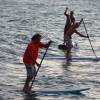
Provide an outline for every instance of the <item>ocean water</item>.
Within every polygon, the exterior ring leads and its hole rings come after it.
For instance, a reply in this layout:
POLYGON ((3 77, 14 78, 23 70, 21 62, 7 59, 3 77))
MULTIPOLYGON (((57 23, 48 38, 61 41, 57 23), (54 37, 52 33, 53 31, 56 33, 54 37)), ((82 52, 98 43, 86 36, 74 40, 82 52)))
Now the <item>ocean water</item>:
MULTIPOLYGON (((98 0, 0 0, 0 100, 100 100, 100 61, 85 60, 85 61, 80 60, 72 61, 70 65, 66 65, 66 60, 63 60, 59 57, 64 56, 64 52, 58 49, 58 45, 62 43, 63 41, 63 31, 66 19, 63 13, 66 7, 69 7, 69 11, 74 10, 76 21, 78 21, 82 18, 84 19, 88 34, 89 34, 90 38, 92 44, 97 57, 100 57, 100 1, 98 0), (51 44, 46 56, 50 58, 48 59, 44 59, 42 66, 39 71, 33 86, 33 91, 36 89, 42 89, 40 90, 51 89, 62 89, 60 90, 69 89, 76 89, 85 88, 87 87, 91 89, 89 91, 85 91, 81 94, 77 95, 73 94, 65 94, 57 95, 59 94, 53 95, 43 95, 35 94, 30 96, 23 93, 22 90, 25 80, 26 76, 26 72, 25 67, 22 61, 22 56, 27 44, 35 33, 39 33, 43 36, 42 42, 49 42, 47 41, 52 40, 55 42, 51 44), (52 57, 58 57, 59 59, 60 60, 54 59, 52 59, 52 57)), ((77 47, 73 48, 72 53, 73 57, 92 57, 96 58, 92 50, 88 39, 84 38, 81 37, 75 34, 73 36, 73 40, 76 44, 77 42, 77 47)), ((82 23, 78 30, 81 33, 86 35, 85 29, 83 24, 82 23)), ((38 62, 40 61, 45 51, 45 49, 41 49, 39 52, 39 57, 38 62)))

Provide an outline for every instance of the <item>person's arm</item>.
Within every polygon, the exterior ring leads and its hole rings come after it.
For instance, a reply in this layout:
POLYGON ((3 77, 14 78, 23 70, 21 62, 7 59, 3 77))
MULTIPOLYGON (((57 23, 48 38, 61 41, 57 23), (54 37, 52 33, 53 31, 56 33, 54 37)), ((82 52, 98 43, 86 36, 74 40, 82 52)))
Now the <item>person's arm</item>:
POLYGON ((50 44, 50 43, 54 42, 52 41, 47 42, 49 43, 44 44, 40 42, 39 44, 40 48, 44 48, 42 47, 47 48, 50 44))
POLYGON ((75 33, 82 37, 88 38, 88 36, 86 36, 82 34, 81 34, 76 30, 75 29, 75 33))
POLYGON ((68 16, 68 14, 66 14, 66 13, 68 9, 66 6, 66 9, 64 13, 65 16, 68 16))
POLYGON ((30 57, 32 60, 33 64, 36 64, 39 68, 40 66, 39 62, 38 64, 37 61, 34 59, 33 54, 32 52, 29 52, 30 57))

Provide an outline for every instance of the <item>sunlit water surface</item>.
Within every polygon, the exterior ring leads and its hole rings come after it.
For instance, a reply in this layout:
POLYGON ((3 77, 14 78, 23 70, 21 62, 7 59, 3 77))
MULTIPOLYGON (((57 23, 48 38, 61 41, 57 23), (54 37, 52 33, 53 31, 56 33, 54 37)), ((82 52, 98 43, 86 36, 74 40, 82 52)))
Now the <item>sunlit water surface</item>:
MULTIPOLYGON (((58 45, 62 43, 63 41, 63 31, 65 23, 66 18, 63 14, 66 7, 67 5, 69 8, 69 10, 74 10, 75 14, 76 21, 79 21, 83 17, 94 49, 97 56, 100 57, 100 12, 100 1, 98 0, 0 0, 0 100, 100 100, 100 61, 93 61, 87 60, 83 61, 81 60, 72 61, 71 65, 66 65, 66 60, 62 60, 59 56, 64 56, 64 53, 60 50, 58 49, 58 45), (50 59, 44 59, 42 66, 39 71, 35 81, 32 89, 39 89, 43 90, 48 89, 62 89, 60 90, 69 89, 75 89, 86 88, 84 87, 92 88, 88 91, 84 91, 82 94, 78 95, 73 94, 49 95, 42 95, 36 94, 29 96, 25 94, 21 91, 23 87, 25 80, 26 76, 26 72, 25 67, 22 61, 22 56, 27 44, 33 35, 38 32, 43 36, 43 42, 49 42, 47 41, 52 40, 55 42, 51 44, 50 48, 47 53, 46 57, 51 57, 50 59), (52 57, 58 57, 59 59, 52 59, 52 57)), ((72 53, 73 57, 91 57, 91 56, 95 58, 95 55, 93 53, 90 45, 88 39, 80 37, 75 34, 73 36, 73 41, 77 43, 77 47, 73 48, 72 53)), ((83 23, 80 27, 78 31, 82 32, 80 33, 86 34, 83 23)), ((40 61, 45 51, 43 48, 41 51, 40 49, 39 57, 38 61, 40 61)))

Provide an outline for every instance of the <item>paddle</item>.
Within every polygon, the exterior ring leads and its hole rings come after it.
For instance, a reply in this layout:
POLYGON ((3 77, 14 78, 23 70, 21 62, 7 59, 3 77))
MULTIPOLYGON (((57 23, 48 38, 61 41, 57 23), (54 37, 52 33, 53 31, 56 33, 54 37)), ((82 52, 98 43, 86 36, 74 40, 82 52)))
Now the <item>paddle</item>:
POLYGON ((79 25, 83 22, 83 18, 82 17, 79 23, 79 25))
POLYGON ((51 40, 49 43, 49 46, 47 47, 45 52, 40 63, 40 67, 39 66, 36 72, 36 74, 33 80, 32 81, 30 88, 31 91, 31 89, 36 77, 39 70, 39 69, 41 66, 45 56, 48 50, 50 45, 52 42, 51 40))
POLYGON ((84 27, 87 35, 88 37, 89 42, 93 52, 96 58, 96 61, 98 61, 98 57, 96 55, 95 50, 94 50, 90 39, 88 34, 86 26, 84 20, 83 21, 84 27))

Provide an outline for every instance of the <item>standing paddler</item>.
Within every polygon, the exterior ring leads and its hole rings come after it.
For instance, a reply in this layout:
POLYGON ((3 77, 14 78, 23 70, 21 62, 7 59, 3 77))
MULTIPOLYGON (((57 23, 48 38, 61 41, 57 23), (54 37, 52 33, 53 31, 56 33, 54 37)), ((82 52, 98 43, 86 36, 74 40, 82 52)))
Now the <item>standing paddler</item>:
POLYGON ((86 36, 82 34, 81 34, 76 30, 79 26, 81 24, 82 20, 78 23, 76 23, 72 24, 66 32, 64 36, 64 43, 65 43, 67 48, 66 53, 67 63, 70 63, 72 57, 71 56, 71 50, 73 46, 72 43, 72 35, 75 33, 82 37, 84 37, 88 38, 88 36, 86 36))
POLYGON ((49 46, 50 42, 46 43, 48 44, 43 44, 41 41, 40 43, 41 39, 41 35, 39 34, 35 34, 31 39, 31 40, 26 49, 23 56, 23 61, 25 65, 27 73, 27 77, 24 85, 23 91, 25 92, 29 92, 30 90, 30 81, 31 83, 32 79, 35 79, 36 73, 36 66, 34 65, 37 65, 37 67, 40 67, 40 64, 35 60, 37 60, 39 48, 44 48, 42 47, 47 48, 49 46))

